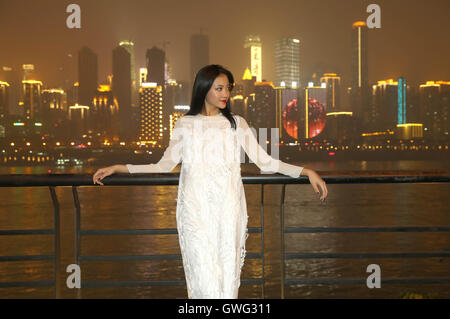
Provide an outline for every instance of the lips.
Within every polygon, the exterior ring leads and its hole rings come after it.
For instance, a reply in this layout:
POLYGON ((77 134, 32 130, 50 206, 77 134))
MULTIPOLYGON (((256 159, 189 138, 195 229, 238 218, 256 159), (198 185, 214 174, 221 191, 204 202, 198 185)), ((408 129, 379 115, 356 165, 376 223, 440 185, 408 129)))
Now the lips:
POLYGON ((220 101, 223 103, 226 103, 227 100, 225 99, 220 101))

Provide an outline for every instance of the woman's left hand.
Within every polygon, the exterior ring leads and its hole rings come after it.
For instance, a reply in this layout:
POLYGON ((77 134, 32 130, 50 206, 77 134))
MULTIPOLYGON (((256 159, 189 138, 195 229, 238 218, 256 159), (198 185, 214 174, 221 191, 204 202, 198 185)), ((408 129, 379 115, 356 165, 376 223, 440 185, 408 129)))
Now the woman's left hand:
POLYGON ((325 181, 313 170, 305 168, 304 170, 308 170, 306 172, 302 172, 302 175, 304 175, 308 176, 310 182, 314 190, 317 194, 320 194, 319 187, 321 188, 322 192, 322 194, 319 199, 323 201, 324 201, 327 196, 328 192, 325 181))

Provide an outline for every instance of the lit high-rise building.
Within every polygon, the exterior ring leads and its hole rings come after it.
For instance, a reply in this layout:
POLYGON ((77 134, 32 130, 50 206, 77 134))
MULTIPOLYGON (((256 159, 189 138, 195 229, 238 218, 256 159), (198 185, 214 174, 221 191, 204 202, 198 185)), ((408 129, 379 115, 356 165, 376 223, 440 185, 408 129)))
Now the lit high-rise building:
POLYGON ((119 135, 120 139, 128 142, 133 139, 132 132, 133 125, 132 124, 131 99, 132 99, 131 93, 132 85, 132 81, 130 73, 131 65, 130 53, 124 46, 118 46, 113 51, 113 67, 112 90, 114 95, 117 100, 119 108, 119 135))
POLYGON ((72 138, 79 138, 88 131, 88 126, 89 114, 90 106, 76 104, 69 106, 68 114, 71 125, 71 134, 72 138))
POLYGON ((446 140, 448 141, 449 135, 449 115, 450 93, 450 81, 428 81, 424 84, 420 85, 419 93, 421 118, 423 125, 424 137, 437 141, 446 140))
POLYGON ((8 96, 9 90, 9 83, 1 81, 0 82, 0 122, 3 121, 8 118, 10 112, 9 111, 9 100, 8 96))
POLYGON ((97 89, 96 94, 93 99, 92 106, 89 113, 90 119, 90 128, 95 134, 99 133, 109 139, 119 139, 120 133, 120 123, 121 119, 119 102, 114 95, 110 85, 102 84, 97 89))
POLYGON ((58 89, 43 89, 41 93, 42 95, 42 105, 44 113, 49 110, 54 110, 60 112, 65 112, 67 105, 66 107, 66 102, 67 96, 64 90, 58 89))
POLYGON ((79 85, 78 90, 78 104, 86 106, 90 106, 97 89, 98 83, 98 67, 97 56, 91 49, 87 47, 83 47, 78 54, 78 81, 79 85))
POLYGON ((299 120, 298 89, 282 87, 275 87, 275 94, 276 95, 275 102, 275 120, 274 127, 279 128, 279 134, 280 140, 286 143, 292 142, 298 139, 299 120))
POLYGON ((377 85, 372 85, 372 103, 369 114, 369 122, 367 127, 369 130, 380 131, 384 131, 388 129, 393 130, 396 126, 397 122, 398 100, 398 82, 391 79, 378 81, 377 85))
POLYGON ((367 32, 368 29, 366 23, 362 21, 358 21, 352 24, 353 29, 352 34, 352 71, 351 84, 352 88, 360 88, 368 85, 368 63, 367 52, 368 54, 367 45, 368 45, 367 32))
POLYGON ((329 112, 336 111, 339 109, 340 105, 340 94, 341 84, 340 86, 341 78, 335 73, 324 73, 320 80, 321 83, 326 83, 326 87, 328 88, 327 93, 327 102, 328 110, 329 112))
POLYGON ((397 100, 397 124, 406 124, 406 96, 407 88, 406 79, 401 77, 398 79, 397 100))
POLYGON ((249 105, 247 109, 247 120, 250 126, 257 128, 255 129, 273 127, 272 121, 273 122, 275 103, 275 97, 274 86, 272 82, 254 82, 255 88, 255 99, 254 104, 249 105))
POLYGON ((131 86, 131 107, 138 107, 138 89, 139 85, 137 77, 137 71, 135 66, 135 62, 134 43, 131 41, 122 41, 118 44, 125 48, 129 54, 130 56, 130 64, 131 86))
POLYGON ((43 131, 52 135, 52 136, 56 136, 58 127, 61 122, 67 118, 67 93, 60 89, 42 89, 42 104, 43 118, 42 122, 44 127, 43 131))
POLYGON ((140 106, 141 110, 140 117, 140 132, 139 141, 144 144, 148 144, 161 147, 163 136, 163 87, 154 82, 152 83, 143 83, 139 91, 140 99, 140 106))
POLYGON ((33 80, 35 67, 33 64, 23 64, 22 67, 23 75, 22 80, 33 80))
POLYGON ((321 86, 316 86, 315 87, 313 83, 309 83, 305 90, 305 99, 303 105, 304 109, 300 112, 301 126, 302 135, 306 138, 312 138, 318 136, 323 130, 325 126, 326 122, 326 118, 327 108, 326 104, 327 98, 327 92, 326 83, 322 83, 321 86))
POLYGON ((22 80, 23 88, 23 101, 24 115, 26 120, 42 120, 41 97, 42 82, 34 80, 22 80))
POLYGON ((300 42, 298 39, 288 38, 283 38, 276 41, 275 46, 275 63, 276 79, 275 86, 284 86, 292 88, 296 88, 300 86, 300 42))
POLYGON ((120 41, 119 46, 123 47, 126 49, 130 56, 129 55, 130 61, 130 71, 131 83, 132 87, 136 88, 137 84, 138 84, 136 80, 137 80, 135 64, 134 44, 133 42, 129 41, 120 41))
POLYGON ((164 87, 165 83, 165 52, 157 47, 153 47, 147 51, 146 58, 147 70, 148 74, 147 75, 147 81, 145 82, 152 83, 157 83, 157 85, 164 87))
POLYGON ((321 132, 321 136, 328 141, 338 144, 342 144, 352 140, 357 134, 357 126, 352 112, 344 111, 332 111, 326 113, 326 124, 322 133, 321 132))
POLYGON ((262 80, 262 43, 259 36, 255 35, 250 35, 246 37, 244 44, 244 48, 248 50, 247 54, 249 54, 250 60, 250 69, 252 76, 256 76, 256 81, 261 82, 262 80))
POLYGON ((22 108, 19 109, 19 101, 21 97, 22 81, 20 72, 20 68, 14 68, 10 66, 2 66, 0 69, 0 80, 9 84, 8 91, 7 104, 9 107, 9 112, 11 115, 16 114, 21 114, 22 108))
POLYGON ((352 24, 352 52, 351 75, 351 80, 350 101, 352 109, 356 117, 362 119, 365 123, 368 119, 368 114, 367 114, 370 102, 370 89, 368 81, 368 29, 366 23, 363 21, 358 21, 352 24))

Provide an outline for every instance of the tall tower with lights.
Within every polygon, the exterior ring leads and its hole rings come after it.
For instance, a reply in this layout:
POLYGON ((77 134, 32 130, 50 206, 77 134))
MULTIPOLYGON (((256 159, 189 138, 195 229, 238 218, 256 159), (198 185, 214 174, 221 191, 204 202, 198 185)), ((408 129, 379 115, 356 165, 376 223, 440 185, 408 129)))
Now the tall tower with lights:
POLYGON ((255 35, 250 35, 246 37, 244 44, 244 49, 248 49, 248 53, 250 57, 250 69, 252 76, 256 76, 256 81, 261 82, 262 80, 262 43, 259 36, 255 35))
POLYGON ((161 147, 163 139, 163 87, 154 82, 152 83, 147 82, 142 84, 139 91, 140 101, 140 131, 139 140, 141 144, 147 144, 154 147, 161 147))
POLYGON ((276 79, 275 86, 285 87, 296 88, 300 86, 300 42, 298 39, 288 38, 283 38, 276 41, 275 46, 275 63, 276 79))

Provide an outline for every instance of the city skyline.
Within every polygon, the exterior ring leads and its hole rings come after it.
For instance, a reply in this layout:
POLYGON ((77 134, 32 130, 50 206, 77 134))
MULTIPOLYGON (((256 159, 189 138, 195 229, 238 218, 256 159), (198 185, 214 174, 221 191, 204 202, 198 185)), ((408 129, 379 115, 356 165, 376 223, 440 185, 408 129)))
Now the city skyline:
MULTIPOLYGON (((165 3, 136 1, 127 2, 117 1, 112 5, 100 0, 94 2, 77 1, 81 8, 81 29, 68 29, 64 23, 68 15, 65 11, 67 4, 48 0, 34 4, 24 1, 9 3, 0 0, 0 16, 2 37, 9 48, 0 52, 0 65, 11 65, 34 64, 36 77, 48 87, 58 87, 58 68, 71 63, 72 77, 76 80, 77 52, 85 45, 98 55, 98 83, 103 83, 112 72, 112 50, 122 40, 132 40, 135 44, 136 69, 146 66, 145 56, 147 50, 154 46, 162 48, 168 43, 165 52, 172 66, 174 78, 182 81, 190 79, 189 43, 191 35, 202 32, 210 38, 210 62, 225 65, 240 79, 248 65, 243 44, 246 34, 258 34, 262 42, 262 79, 275 82, 275 41, 286 36, 300 39, 300 70, 302 82, 308 81, 316 70, 324 68, 341 76, 345 88, 351 85, 351 34, 353 22, 366 19, 369 15, 365 10, 370 1, 349 1, 344 5, 331 0, 313 4, 302 1, 284 1, 274 9, 252 1, 244 3, 228 3, 228 11, 224 11, 224 3, 198 1, 192 5, 181 2, 170 11, 165 3), (221 12, 228 12, 222 25, 216 21, 221 12), (153 17, 146 8, 150 7, 158 8, 158 14, 153 17), (209 13, 201 24, 194 18, 204 15, 205 11, 209 13), (308 23, 317 16, 321 18, 320 23, 308 23), (287 21, 279 20, 279 13, 285 14, 287 21), (247 19, 239 19, 243 12, 248 14, 247 19), (139 19, 147 11, 148 20, 139 19), (298 22, 289 18, 293 14, 298 17, 298 22), (104 17, 102 23, 92 17, 104 17), (335 15, 334 19, 325 19, 329 15, 335 15), (184 12, 185 18, 178 18, 184 12), (237 5, 243 10, 235 10, 237 5), (45 40, 41 37, 47 32, 45 40), (39 24, 40 19, 46 23, 39 24), (255 9, 250 12, 244 9, 255 9)), ((395 4, 385 1, 377 1, 381 8, 381 29, 369 29, 369 83, 373 84, 382 79, 404 77, 412 87, 430 80, 448 80, 450 76, 450 64, 445 53, 450 51, 445 39, 444 17, 450 8, 448 1, 434 1, 426 5, 397 0, 395 4), (421 43, 425 50, 418 50, 421 43)))

